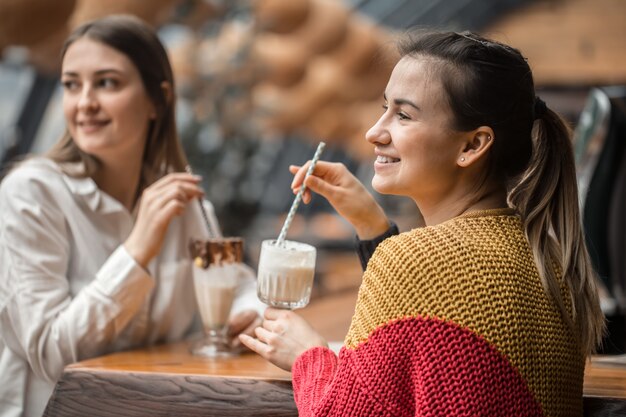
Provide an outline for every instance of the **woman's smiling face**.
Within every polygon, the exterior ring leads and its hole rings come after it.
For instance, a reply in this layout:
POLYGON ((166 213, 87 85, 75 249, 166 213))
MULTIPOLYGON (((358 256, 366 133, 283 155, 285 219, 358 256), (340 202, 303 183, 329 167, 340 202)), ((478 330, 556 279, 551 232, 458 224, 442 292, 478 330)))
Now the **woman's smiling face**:
POLYGON ((372 128, 366 133, 366 139, 375 146, 376 161, 374 165, 375 173, 372 183, 374 189, 381 193, 407 196, 418 202, 424 199, 441 199, 454 184, 459 171, 457 160, 464 146, 462 133, 452 130, 452 113, 445 98, 445 93, 440 80, 435 74, 440 63, 433 58, 405 56, 401 59, 392 72, 385 91, 384 113, 372 128))
POLYGON ((71 44, 64 56, 62 65, 63 107, 68 129, 77 146, 84 152, 103 160, 143 154, 150 119, 155 117, 154 107, 147 94, 138 70, 127 56, 103 43, 84 37, 71 44))

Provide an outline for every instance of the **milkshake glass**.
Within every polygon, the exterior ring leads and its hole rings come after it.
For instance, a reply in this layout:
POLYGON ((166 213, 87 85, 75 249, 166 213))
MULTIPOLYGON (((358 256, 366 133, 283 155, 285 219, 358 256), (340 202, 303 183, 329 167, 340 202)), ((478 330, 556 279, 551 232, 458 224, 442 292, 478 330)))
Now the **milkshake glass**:
POLYGON ((285 240, 279 245, 276 240, 266 240, 262 242, 257 281, 257 295, 261 301, 273 307, 289 309, 301 308, 307 305, 310 299, 314 276, 316 253, 315 247, 299 242, 285 240))
POLYGON ((205 240, 193 240, 190 245, 191 255, 194 259, 193 278, 196 298, 204 328, 205 336, 202 341, 192 347, 192 353, 197 355, 211 357, 230 356, 235 353, 230 346, 227 336, 230 313, 241 278, 241 265, 243 250, 243 240, 239 238, 218 238, 205 240))

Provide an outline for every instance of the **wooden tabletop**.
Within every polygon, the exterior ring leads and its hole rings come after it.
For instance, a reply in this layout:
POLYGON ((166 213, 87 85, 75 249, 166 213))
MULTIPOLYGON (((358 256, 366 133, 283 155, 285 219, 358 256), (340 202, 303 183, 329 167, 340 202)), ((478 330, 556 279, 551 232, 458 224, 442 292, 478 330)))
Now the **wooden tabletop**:
MULTIPOLYGON (((291 375, 251 353, 224 359, 206 359, 190 354, 188 341, 175 344, 127 352, 121 352, 68 365, 59 381, 44 413, 45 417, 91 416, 151 416, 297 416, 291 384, 291 375)), ((594 357, 588 364, 584 375, 585 417, 626 415, 626 357, 594 357)), ((344 293, 333 297, 326 297, 324 303, 314 303, 300 311, 329 340, 339 340, 346 332, 354 306, 355 294, 344 293)))
POLYGON ((587 365, 585 370, 584 393, 586 397, 597 397, 623 399, 626 403, 626 356, 594 356, 587 365))
POLYGON ((246 354, 231 358, 209 359, 197 357, 190 353, 188 342, 133 351, 117 353, 69 365, 58 382, 44 414, 47 417, 89 416, 93 417, 104 416, 248 416, 255 410, 254 414, 260 416, 297 416, 291 385, 291 375, 270 364, 255 354, 246 354))
POLYGON ((68 365, 64 371, 68 372, 83 371, 97 372, 152 373, 170 375, 178 374, 192 376, 196 375, 245 379, 291 382, 291 374, 271 364, 255 354, 248 353, 228 358, 210 359, 190 354, 190 342, 180 342, 174 344, 158 346, 134 351, 120 352, 68 365))

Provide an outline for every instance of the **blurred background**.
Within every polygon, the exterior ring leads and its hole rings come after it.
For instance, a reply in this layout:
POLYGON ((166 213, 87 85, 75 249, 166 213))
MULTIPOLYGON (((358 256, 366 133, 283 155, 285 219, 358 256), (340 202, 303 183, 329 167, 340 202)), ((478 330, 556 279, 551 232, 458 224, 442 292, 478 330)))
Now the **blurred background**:
MULTIPOLYGON (((394 39, 410 27, 476 31, 520 49, 533 68, 538 94, 575 128, 575 146, 579 173, 580 199, 588 241, 598 271, 610 294, 602 308, 610 319, 611 335, 604 349, 610 353, 625 352, 626 270, 626 164, 624 160, 626 135, 626 0, 107 0, 0 0, 0 160, 2 165, 23 154, 44 152, 60 137, 64 129, 59 81, 59 51, 65 38, 79 23, 108 14, 133 13, 154 26, 169 51, 177 83, 177 116, 180 136, 195 171, 203 176, 207 197, 213 202, 225 234, 245 237, 248 263, 256 267, 261 240, 277 236, 293 198, 287 166, 310 160, 319 141, 328 142, 322 159, 342 162, 368 186, 373 173, 373 153, 363 136, 381 113, 382 93, 396 58, 394 39)), ((316 245, 319 251, 314 298, 304 314, 315 314, 316 303, 335 304, 338 316, 329 320, 328 337, 344 339, 336 320, 349 322, 362 272, 353 250, 354 232, 319 196, 300 208, 287 237, 316 245)), ((411 200, 375 195, 402 231, 420 225, 422 220, 411 200)))

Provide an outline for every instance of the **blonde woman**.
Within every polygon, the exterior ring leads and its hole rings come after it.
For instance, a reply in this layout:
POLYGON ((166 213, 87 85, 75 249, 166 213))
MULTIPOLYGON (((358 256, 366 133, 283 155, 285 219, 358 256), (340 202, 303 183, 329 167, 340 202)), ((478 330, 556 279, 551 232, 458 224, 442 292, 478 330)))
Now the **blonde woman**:
MULTIPOLYGON (((40 416, 65 364, 113 351, 162 342, 180 340, 189 333, 197 315, 188 249, 189 239, 209 237, 197 200, 203 196, 198 177, 185 173, 186 159, 176 132, 174 82, 166 52, 153 30, 135 17, 111 16, 82 25, 68 38, 62 53, 63 108, 68 132, 47 155, 26 160, 9 173, 0 186, 0 372, 0 416, 40 416)), ((251 331, 258 317, 254 283, 252 271, 248 287, 242 287, 231 322, 232 332, 251 331)), ((213 231, 220 232, 210 204, 206 202, 213 231)))

